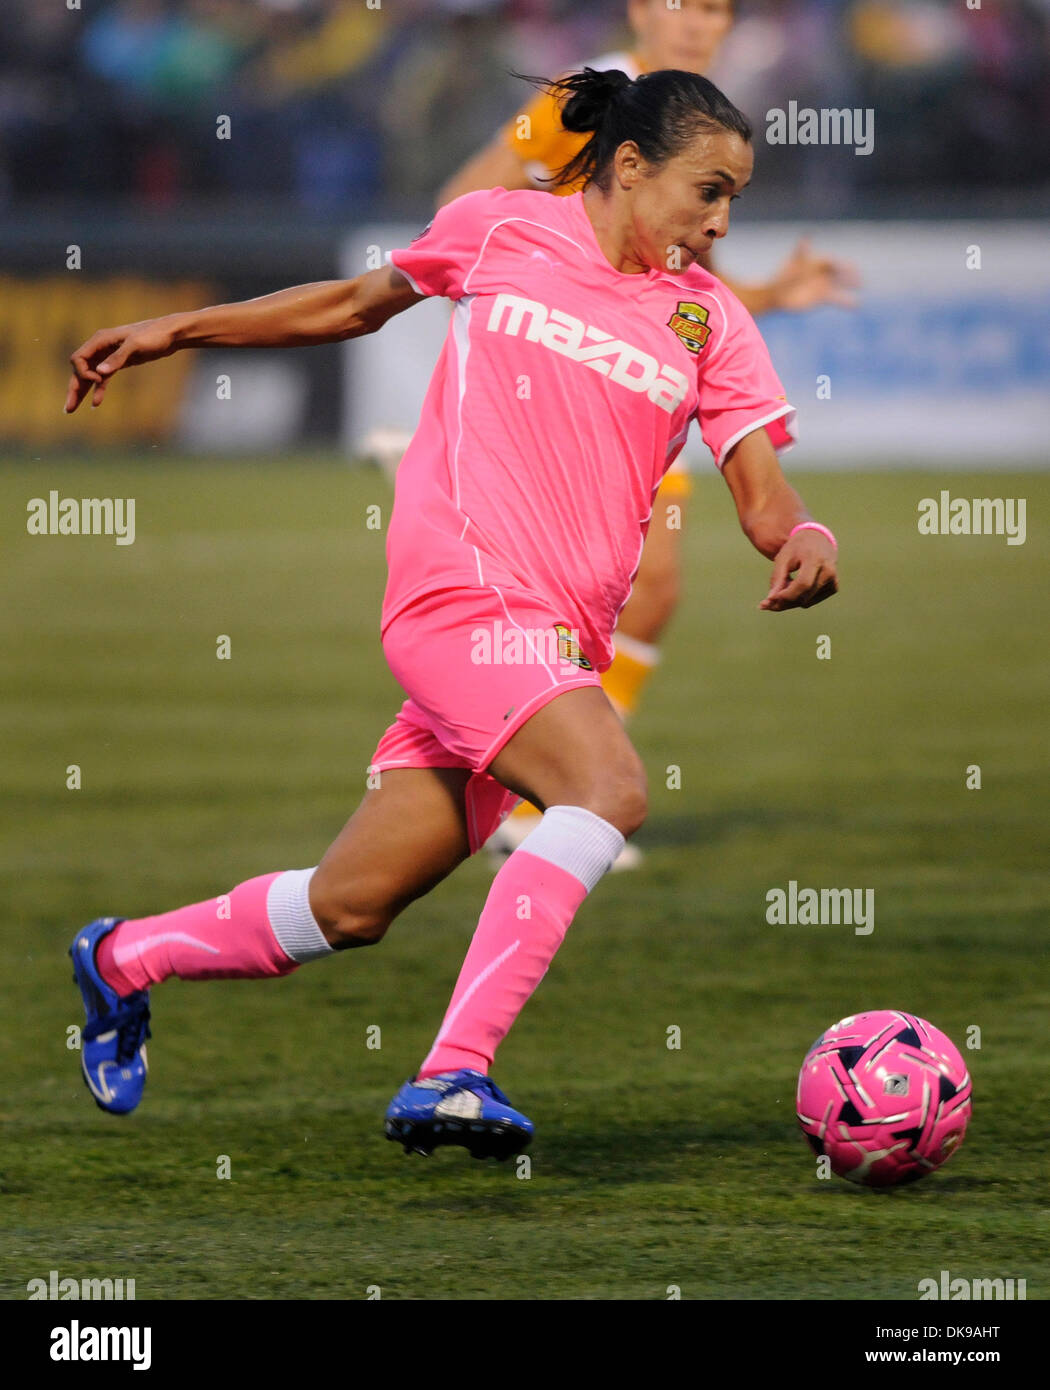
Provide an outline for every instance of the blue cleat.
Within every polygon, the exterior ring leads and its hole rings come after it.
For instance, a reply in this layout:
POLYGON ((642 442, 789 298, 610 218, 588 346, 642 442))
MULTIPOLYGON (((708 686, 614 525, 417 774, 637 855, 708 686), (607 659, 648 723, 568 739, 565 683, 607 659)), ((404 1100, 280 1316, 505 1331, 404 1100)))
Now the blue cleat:
POLYGON ((87 1020, 81 1036, 82 1071, 85 1082, 99 1107, 111 1113, 123 1114, 131 1111, 139 1104, 146 1081, 147 1059, 145 1040, 151 1036, 149 1025, 149 991, 140 991, 121 997, 102 978, 95 960, 98 942, 124 919, 100 917, 78 932, 69 950, 74 966, 74 981, 81 990, 87 1020))
POLYGON ((419 1081, 407 1080, 392 1101, 386 1114, 385 1131, 388 1139, 402 1143, 406 1153, 430 1154, 439 1145, 464 1145, 474 1158, 492 1157, 503 1160, 524 1150, 532 1138, 534 1127, 529 1119, 512 1108, 507 1098, 488 1076, 475 1070, 465 1069, 444 1073, 419 1081))

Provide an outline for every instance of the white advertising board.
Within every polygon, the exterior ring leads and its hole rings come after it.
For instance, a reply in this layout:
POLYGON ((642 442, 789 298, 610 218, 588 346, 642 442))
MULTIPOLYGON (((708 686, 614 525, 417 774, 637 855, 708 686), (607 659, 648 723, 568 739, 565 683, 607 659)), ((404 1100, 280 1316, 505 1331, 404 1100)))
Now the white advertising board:
MULTIPOLYGON (((785 258, 800 237, 856 265, 862 280, 857 309, 827 307, 804 314, 773 313, 758 321, 789 398, 799 411, 800 441, 784 462, 789 469, 921 466, 943 468, 1050 467, 1050 236, 1045 226, 1029 223, 932 222, 784 224, 736 227, 718 249, 719 268, 742 280, 762 280, 785 258)), ((376 335, 346 345, 343 446, 352 457, 372 429, 413 429, 449 322, 447 303, 424 302, 392 320, 376 335)), ((360 227, 345 242, 340 271, 349 277, 419 233, 414 225, 360 227)), ((698 467, 711 459, 696 435, 687 449, 698 467)))

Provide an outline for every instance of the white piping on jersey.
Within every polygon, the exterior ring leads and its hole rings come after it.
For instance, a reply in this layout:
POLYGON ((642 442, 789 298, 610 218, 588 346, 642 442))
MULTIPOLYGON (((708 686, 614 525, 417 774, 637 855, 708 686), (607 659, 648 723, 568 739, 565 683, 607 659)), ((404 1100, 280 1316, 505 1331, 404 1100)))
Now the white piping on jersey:
MULTIPOLYGON (((723 466, 723 461, 728 453, 742 438, 758 429, 787 414, 796 413, 794 407, 786 402, 783 406, 763 418, 751 421, 724 443, 716 460, 717 467, 721 470, 723 466)), ((787 428, 791 444, 795 443, 796 437, 789 424, 787 428)))
POLYGON ((495 231, 507 224, 513 222, 519 222, 539 228, 544 231, 559 236, 574 246, 586 259, 587 255, 586 248, 565 233, 546 224, 537 222, 520 216, 508 216, 493 224, 485 236, 475 260, 463 281, 464 292, 466 292, 471 277, 480 264, 486 250, 488 241, 495 231))
MULTIPOLYGON (((612 629, 614 633, 619 621, 619 618, 631 597, 635 581, 639 570, 647 532, 643 532, 640 528, 635 562, 631 571, 626 594, 613 617, 612 629)), ((653 517, 653 509, 651 504, 649 514, 640 522, 640 527, 647 527, 653 517)), ((654 490, 653 500, 655 500, 656 490, 654 490)))
MULTIPOLYGON (((665 457, 672 452, 679 441, 684 445, 690 426, 695 415, 694 411, 694 416, 690 416, 683 427, 668 443, 665 457)), ((662 482, 665 473, 657 485, 657 489, 654 489, 654 497, 656 491, 662 482)))
POLYGON ((393 252, 387 252, 385 258, 386 263, 390 265, 408 281, 414 292, 429 298, 434 296, 428 291, 422 289, 410 273, 404 270, 392 260, 393 252))
MULTIPOLYGON (((464 538, 472 520, 462 509, 461 501, 459 467, 459 454, 463 436, 463 408, 466 391, 466 369, 470 346, 470 319, 475 296, 466 294, 453 305, 452 334, 456 349, 457 383, 457 434, 453 457, 454 504, 464 517, 464 525, 459 539, 464 538)), ((475 557, 479 584, 484 584, 480 552, 477 546, 472 546, 475 557)))
POLYGON ((469 326, 474 295, 465 295, 455 302, 453 314, 453 335, 457 350, 457 435, 453 458, 454 502, 456 508, 460 509, 459 452, 463 436, 463 406, 466 390, 466 365, 470 347, 469 326))
POLYGON ((547 673, 552 685, 556 687, 559 683, 551 674, 549 665, 541 652, 537 650, 535 643, 530 639, 529 632, 514 621, 507 606, 503 593, 496 584, 488 586, 496 593, 511 626, 522 632, 526 643, 537 659, 536 664, 541 666, 547 673))

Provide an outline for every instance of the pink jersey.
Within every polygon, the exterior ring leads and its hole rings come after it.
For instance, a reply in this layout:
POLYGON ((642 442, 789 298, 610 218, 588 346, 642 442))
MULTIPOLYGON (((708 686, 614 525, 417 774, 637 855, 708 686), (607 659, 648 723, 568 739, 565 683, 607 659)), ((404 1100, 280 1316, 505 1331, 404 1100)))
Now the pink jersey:
POLYGON ((445 296, 454 302, 452 323, 426 397, 418 428, 399 468, 387 547, 389 574, 382 629, 411 602, 438 589, 466 586, 506 586, 544 598, 578 634, 584 653, 600 671, 611 661, 613 628, 630 592, 659 481, 680 450, 694 414, 719 467, 740 438, 764 425, 778 450, 792 441, 794 416, 751 316, 722 282, 696 266, 683 273, 622 274, 602 254, 580 194, 558 198, 544 192, 496 189, 468 194, 443 208, 423 234, 388 258, 421 294, 445 296))

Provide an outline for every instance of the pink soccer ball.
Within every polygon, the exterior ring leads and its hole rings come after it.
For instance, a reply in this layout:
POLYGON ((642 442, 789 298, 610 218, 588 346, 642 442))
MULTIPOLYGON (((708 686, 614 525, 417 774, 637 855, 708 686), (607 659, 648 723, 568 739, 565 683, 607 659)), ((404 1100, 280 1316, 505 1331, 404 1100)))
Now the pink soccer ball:
POLYGON ((971 1082, 964 1060, 949 1038, 922 1018, 895 1010, 882 1010, 846 1017, 824 1032, 811 1047, 803 1063, 798 1079, 797 1112, 801 1126, 814 1152, 829 1159, 832 1172, 854 1182, 875 1187, 886 1187, 916 1181, 943 1164, 962 1143, 971 1113, 971 1082))

